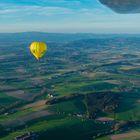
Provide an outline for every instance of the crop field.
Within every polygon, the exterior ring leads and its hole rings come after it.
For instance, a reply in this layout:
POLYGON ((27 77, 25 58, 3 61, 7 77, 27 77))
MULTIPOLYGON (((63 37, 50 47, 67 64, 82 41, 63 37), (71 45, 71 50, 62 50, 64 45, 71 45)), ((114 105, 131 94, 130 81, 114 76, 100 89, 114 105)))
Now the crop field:
MULTIPOLYGON (((126 132, 130 127, 130 132, 136 132, 135 128, 139 125, 140 117, 140 58, 139 35, 135 37, 125 36, 99 37, 94 36, 88 39, 65 41, 58 41, 58 42, 46 40, 48 43, 48 52, 39 62, 31 55, 28 47, 31 41, 27 39, 24 43, 22 40, 7 42, 6 41, 0 42, 0 124, 0 140, 10 140, 27 132, 31 132, 32 131, 38 134, 39 140, 51 139, 53 140, 60 139, 75 140, 79 139, 84 140, 91 140, 95 139, 100 140, 115 140, 118 136, 119 140, 124 139, 119 136, 124 134, 126 136, 131 134, 126 132), (114 132, 119 133, 114 136, 114 132), (117 129, 113 129, 115 125, 117 129), (10 49, 6 49, 7 46, 10 49), (132 125, 133 123, 137 126, 132 125)), ((136 137, 140 136, 133 133, 136 137)), ((125 136, 126 140, 130 140, 125 136)))
POLYGON ((101 131, 105 131, 109 130, 109 127, 105 125, 101 124, 97 124, 100 126, 96 129, 96 123, 92 122, 93 121, 88 121, 75 118, 71 117, 60 117, 55 116, 54 118, 52 115, 51 119, 49 118, 43 121, 35 122, 37 123, 32 123, 31 127, 30 124, 27 129, 19 130, 15 131, 17 132, 12 133, 4 138, 1 139, 3 140, 7 140, 12 139, 17 135, 19 135, 27 131, 28 130, 32 131, 39 132, 43 131, 44 134, 41 135, 40 139, 45 140, 46 138, 48 139, 65 138, 70 139, 74 136, 72 135, 76 135, 77 138, 85 139, 86 136, 88 139, 88 135, 92 135, 97 134, 101 129, 101 131), (52 134, 55 133, 55 135, 52 134))
POLYGON ((111 140, 135 140, 140 138, 140 132, 135 131, 131 131, 126 133, 114 135, 111 136, 111 140))
POLYGON ((86 112, 86 108, 84 103, 82 99, 76 99, 74 100, 65 102, 50 106, 46 109, 49 109, 50 111, 54 111, 58 113, 67 114, 82 114, 86 112))

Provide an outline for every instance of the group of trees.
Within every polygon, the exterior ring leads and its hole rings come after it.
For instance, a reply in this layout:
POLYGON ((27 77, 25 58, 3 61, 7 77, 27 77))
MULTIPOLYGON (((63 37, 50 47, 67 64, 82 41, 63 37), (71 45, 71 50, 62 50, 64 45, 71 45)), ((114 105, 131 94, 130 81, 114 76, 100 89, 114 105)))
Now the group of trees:
POLYGON ((7 112, 11 112, 11 110, 14 110, 12 109, 22 104, 22 101, 18 100, 20 101, 17 101, 13 103, 6 106, 0 106, 0 115, 6 113, 7 112))
POLYGON ((109 93, 104 92, 102 93, 97 93, 89 94, 85 95, 85 100, 87 108, 87 113, 89 118, 93 119, 97 117, 99 113, 103 112, 106 113, 113 113, 118 106, 119 102, 119 97, 120 97, 118 93, 114 93, 108 92, 109 93))
POLYGON ((55 104, 66 101, 78 98, 82 97, 81 98, 85 97, 83 96, 85 95, 77 94, 70 94, 72 95, 68 95, 66 96, 53 98, 46 101, 46 104, 50 105, 55 104))

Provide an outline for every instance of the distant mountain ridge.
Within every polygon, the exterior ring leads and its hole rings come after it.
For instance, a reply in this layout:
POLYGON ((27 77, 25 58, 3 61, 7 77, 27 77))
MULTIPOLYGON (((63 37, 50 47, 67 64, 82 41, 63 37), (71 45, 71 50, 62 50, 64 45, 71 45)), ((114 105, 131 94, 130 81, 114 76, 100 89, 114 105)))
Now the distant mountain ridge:
POLYGON ((8 39, 8 41, 24 41, 28 42, 37 41, 52 42, 66 42, 82 39, 95 37, 97 35, 91 34, 84 34, 72 33, 74 34, 68 33, 69 34, 65 33, 52 33, 36 32, 24 32, 20 33, 0 33, 0 41, 6 41, 4 40, 8 39))
POLYGON ((25 43, 23 42, 29 43, 33 41, 37 41, 52 42, 56 42, 61 43, 61 42, 65 43, 74 41, 78 40, 82 40, 98 38, 100 39, 101 38, 108 38, 125 37, 140 37, 140 35, 135 34, 131 35, 127 34, 100 34, 84 33, 52 33, 36 32, 24 32, 20 33, 0 33, 0 42, 6 42, 4 41, 11 42, 21 42, 25 43))

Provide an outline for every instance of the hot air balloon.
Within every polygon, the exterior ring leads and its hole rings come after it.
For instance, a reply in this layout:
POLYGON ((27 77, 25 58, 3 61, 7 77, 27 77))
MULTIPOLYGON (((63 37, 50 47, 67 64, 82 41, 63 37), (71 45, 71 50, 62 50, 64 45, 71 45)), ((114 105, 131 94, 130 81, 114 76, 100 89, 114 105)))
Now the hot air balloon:
POLYGON ((35 58, 39 60, 46 52, 47 51, 47 47, 46 43, 42 42, 32 42, 30 46, 30 50, 31 52, 35 57, 35 58))

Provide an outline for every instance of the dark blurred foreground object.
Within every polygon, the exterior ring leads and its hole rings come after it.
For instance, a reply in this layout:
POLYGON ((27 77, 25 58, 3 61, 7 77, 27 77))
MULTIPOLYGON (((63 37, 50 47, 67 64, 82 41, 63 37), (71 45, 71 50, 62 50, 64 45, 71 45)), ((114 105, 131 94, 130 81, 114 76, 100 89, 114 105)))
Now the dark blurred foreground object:
POLYGON ((121 14, 125 13, 127 14, 128 13, 140 13, 140 0, 99 0, 101 3, 109 7, 110 8, 114 11, 118 13, 123 13, 121 14))

